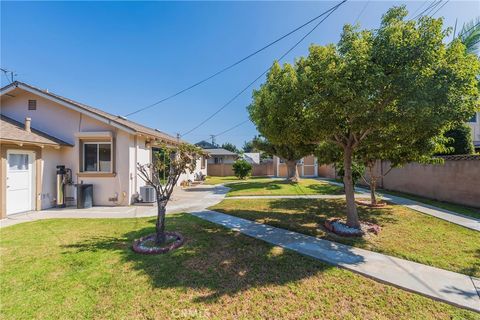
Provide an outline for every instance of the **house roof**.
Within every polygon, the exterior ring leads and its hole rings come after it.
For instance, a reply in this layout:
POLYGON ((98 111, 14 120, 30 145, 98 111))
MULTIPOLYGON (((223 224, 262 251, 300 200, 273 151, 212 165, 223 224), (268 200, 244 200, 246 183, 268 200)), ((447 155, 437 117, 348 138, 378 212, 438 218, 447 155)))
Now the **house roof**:
POLYGON ((30 132, 25 130, 25 126, 21 123, 5 116, 1 114, 0 119, 0 139, 7 141, 23 143, 29 143, 45 145, 60 146, 72 146, 72 145, 62 140, 47 134, 39 130, 37 130, 32 127, 30 132))
POLYGON ((228 156, 226 155, 238 156, 237 154, 228 150, 221 148, 217 148, 213 149, 204 149, 206 152, 213 156, 218 156, 223 155, 228 156))
POLYGON ((135 133, 147 135, 165 142, 176 144, 179 140, 177 138, 172 136, 157 129, 150 128, 127 119, 121 116, 111 114, 102 110, 86 105, 51 92, 47 90, 43 90, 22 82, 16 81, 0 89, 0 93, 3 95, 17 88, 21 88, 30 92, 39 94, 48 98, 62 102, 80 109, 96 116, 102 119, 109 124, 116 124, 135 133))

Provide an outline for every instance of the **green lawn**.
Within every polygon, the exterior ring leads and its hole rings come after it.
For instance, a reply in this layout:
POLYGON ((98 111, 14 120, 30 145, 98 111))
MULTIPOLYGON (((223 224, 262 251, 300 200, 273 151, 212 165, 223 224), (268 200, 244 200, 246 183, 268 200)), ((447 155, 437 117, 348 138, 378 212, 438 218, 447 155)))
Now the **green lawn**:
POLYGON ((405 193, 380 189, 378 192, 386 194, 390 194, 396 196, 402 197, 430 205, 452 211, 461 214, 479 219, 480 219, 480 209, 449 203, 435 200, 426 198, 419 196, 407 194, 405 193))
POLYGON ((398 205, 390 205, 384 208, 378 209, 359 207, 359 215, 362 220, 379 224, 383 228, 378 236, 372 235, 361 238, 345 238, 327 234, 323 226, 324 221, 329 217, 345 217, 345 200, 303 199, 264 199, 244 200, 226 200, 211 208, 224 213, 286 229, 363 248, 457 272, 480 277, 480 233, 409 209, 398 205))
POLYGON ((186 237, 186 244, 180 249, 165 255, 146 256, 133 253, 130 248, 133 239, 153 232, 153 218, 127 219, 66 219, 46 220, 22 224, 2 229, 0 279, 0 319, 249 319, 258 318, 281 319, 354 319, 476 319, 479 315, 380 283, 345 270, 329 266, 317 261, 203 221, 185 214, 167 216, 167 229, 181 231, 186 237))
POLYGON ((237 182, 228 184, 228 187, 232 189, 228 192, 227 196, 246 196, 255 195, 259 196, 272 195, 300 195, 323 194, 342 194, 343 192, 342 188, 337 186, 332 185, 325 182, 312 179, 303 179, 298 183, 291 183, 287 181, 278 179, 270 180, 257 180, 237 182))
POLYGON ((271 179, 267 177, 249 177, 249 178, 245 180, 241 180, 238 178, 234 176, 219 177, 213 176, 207 176, 206 180, 205 180, 204 184, 209 185, 223 184, 235 182, 248 182, 253 180, 257 181, 270 181, 271 179))

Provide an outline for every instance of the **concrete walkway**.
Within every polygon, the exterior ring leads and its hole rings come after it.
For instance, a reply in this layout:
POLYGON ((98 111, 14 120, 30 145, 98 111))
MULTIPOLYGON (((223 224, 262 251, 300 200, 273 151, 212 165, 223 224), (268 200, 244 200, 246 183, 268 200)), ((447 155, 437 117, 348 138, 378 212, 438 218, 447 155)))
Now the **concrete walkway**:
MULTIPOLYGON (((61 208, 55 208, 39 211, 31 211, 7 216, 7 218, 0 220, 0 228, 27 222, 46 219, 65 218, 134 218, 156 216, 157 212, 156 206, 134 206, 126 206, 108 207, 96 206, 84 209, 78 209, 74 207, 61 208)), ((186 189, 176 188, 167 207, 167 213, 199 211, 216 204, 222 200, 228 191, 228 188, 220 186, 215 187, 211 186, 198 186, 186 189)))
POLYGON ((452 272, 381 254, 345 245, 266 225, 239 218, 213 211, 191 212, 196 216, 203 219, 240 232, 251 237, 307 255, 330 264, 350 270, 385 283, 427 296, 456 306, 480 312, 480 279, 476 279, 469 276, 452 272))
MULTIPOLYGON (((455 212, 441 208, 429 205, 416 201, 405 198, 382 193, 380 192, 381 197, 385 200, 391 202, 395 204, 401 205, 416 211, 439 218, 450 222, 476 231, 480 231, 480 219, 475 218, 459 214, 455 212)), ((324 181, 329 183, 333 185, 344 186, 340 183, 327 179, 317 178, 317 180, 324 181)), ((369 193, 370 191, 367 189, 359 187, 355 187, 356 191, 361 193, 364 195, 369 193)))

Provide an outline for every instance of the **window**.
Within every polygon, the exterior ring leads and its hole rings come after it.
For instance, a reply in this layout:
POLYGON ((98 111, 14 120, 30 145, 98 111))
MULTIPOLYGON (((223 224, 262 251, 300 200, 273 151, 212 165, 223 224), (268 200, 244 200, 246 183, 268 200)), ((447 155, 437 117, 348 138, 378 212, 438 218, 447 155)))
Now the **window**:
POLYGON ((8 156, 8 160, 9 170, 12 171, 28 170, 28 155, 26 154, 9 154, 8 156))
POLYGON ((202 156, 201 159, 201 169, 205 169, 206 164, 206 160, 205 157, 202 156))
POLYGON ((84 172, 112 172, 112 144, 109 142, 89 142, 84 144, 83 162, 84 172))
POLYGON ((476 112, 468 122, 473 123, 475 123, 477 120, 477 115, 476 112))
POLYGON ((223 163, 223 158, 221 157, 214 157, 214 162, 215 164, 219 164, 223 163))
POLYGON ((37 102, 36 100, 28 100, 28 110, 36 110, 37 102))

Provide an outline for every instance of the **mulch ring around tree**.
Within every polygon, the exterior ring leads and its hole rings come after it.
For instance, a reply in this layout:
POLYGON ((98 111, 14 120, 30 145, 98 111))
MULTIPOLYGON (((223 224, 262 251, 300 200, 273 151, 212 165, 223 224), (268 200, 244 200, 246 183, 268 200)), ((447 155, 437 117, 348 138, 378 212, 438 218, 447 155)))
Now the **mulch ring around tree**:
POLYGON ((363 206, 365 206, 373 208, 379 208, 384 207, 388 204, 385 202, 377 202, 376 204, 372 204, 371 202, 363 200, 355 200, 356 204, 363 206))
POLYGON ((166 238, 166 242, 162 246, 158 246, 155 241, 156 234, 151 234, 134 241, 132 248, 135 252, 143 254, 163 254, 169 252, 178 248, 182 246, 185 240, 181 234, 177 232, 165 232, 166 238))
POLYGON ((346 225, 346 221, 342 219, 338 218, 331 218, 326 220, 324 224, 325 227, 328 231, 340 236, 349 237, 360 237, 365 235, 369 233, 372 233, 376 235, 381 231, 381 227, 375 224, 367 222, 360 221, 361 228, 359 229, 350 227, 346 225))

